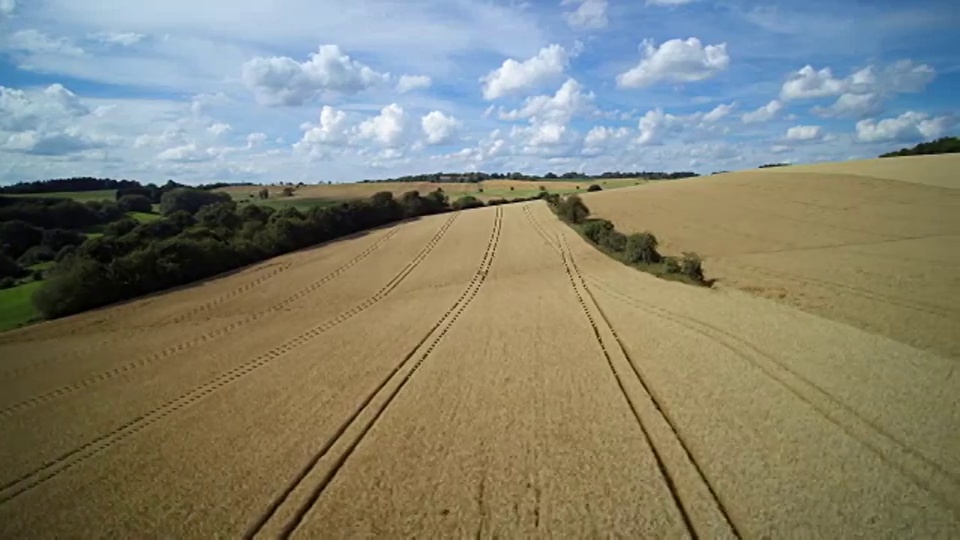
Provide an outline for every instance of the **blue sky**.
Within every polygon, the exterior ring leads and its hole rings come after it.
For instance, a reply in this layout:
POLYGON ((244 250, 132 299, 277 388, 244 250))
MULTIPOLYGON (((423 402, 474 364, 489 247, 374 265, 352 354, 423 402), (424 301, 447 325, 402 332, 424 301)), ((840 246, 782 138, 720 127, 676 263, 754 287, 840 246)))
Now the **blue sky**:
POLYGON ((867 157, 934 137, 958 134, 960 83, 960 10, 950 1, 900 1, 590 0, 513 1, 477 0, 167 0, 156 4, 119 0, 0 0, 0 182, 85 175, 194 183, 216 181, 348 181, 436 171, 602 172, 608 170, 736 170, 770 162, 811 162, 867 157))

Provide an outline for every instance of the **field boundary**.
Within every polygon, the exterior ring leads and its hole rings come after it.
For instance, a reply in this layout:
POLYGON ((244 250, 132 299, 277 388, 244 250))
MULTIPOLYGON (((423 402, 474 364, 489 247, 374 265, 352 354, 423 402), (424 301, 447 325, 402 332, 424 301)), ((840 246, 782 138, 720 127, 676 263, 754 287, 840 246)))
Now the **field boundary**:
MULTIPOLYGON (((363 260, 396 234, 397 230, 392 230, 362 252, 336 269, 270 307, 252 314, 240 320, 138 359, 70 384, 1 409, 0 416, 9 416, 59 397, 73 393, 168 357, 193 347, 233 332, 310 295, 363 260)), ((65 355, 66 358, 71 358, 97 350, 109 342, 103 341, 74 355, 65 355)), ((20 374, 22 374, 26 368, 21 368, 20 374)), ((9 377, 3 374, 0 379, 9 377)))
POLYGON ((445 235, 459 214, 453 213, 418 254, 397 274, 372 296, 348 310, 256 357, 232 369, 129 421, 115 429, 53 459, 25 474, 0 486, 0 504, 5 503, 104 451, 110 447, 168 416, 199 401, 210 394, 276 360, 311 341, 317 337, 368 309, 386 297, 423 262, 445 235))
POLYGON ((352 427, 360 432, 335 459, 333 463, 294 511, 292 517, 284 522, 277 537, 288 538, 302 524, 303 520, 319 499, 327 487, 402 389, 449 331, 479 292, 486 279, 496 253, 502 228, 503 209, 496 207, 494 225, 480 265, 461 295, 430 329, 360 404, 278 495, 273 499, 268 507, 244 533, 244 538, 253 538, 262 532, 321 462, 352 427), (378 395, 383 393, 393 379, 398 379, 393 389, 387 394, 382 403, 373 407, 372 415, 362 427, 358 422, 362 414, 367 412, 378 395), (418 359, 409 370, 403 371, 414 357, 418 359))

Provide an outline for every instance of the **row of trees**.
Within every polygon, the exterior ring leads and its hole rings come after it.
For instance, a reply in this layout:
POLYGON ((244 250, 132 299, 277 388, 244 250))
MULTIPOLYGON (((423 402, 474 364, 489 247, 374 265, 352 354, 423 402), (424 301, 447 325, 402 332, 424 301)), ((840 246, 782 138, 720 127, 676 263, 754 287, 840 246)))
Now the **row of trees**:
POLYGON ((687 281, 701 285, 710 285, 704 278, 701 259, 696 253, 686 252, 679 258, 660 255, 657 249, 660 244, 654 234, 649 231, 627 235, 617 231, 613 223, 605 219, 589 218, 590 210, 578 195, 572 195, 562 198, 554 194, 545 198, 560 219, 574 227, 588 240, 616 259, 662 277, 680 276, 687 281))
POLYGON ((477 183, 487 180, 528 180, 532 181, 543 180, 607 179, 614 178, 640 178, 654 180, 689 178, 698 176, 697 173, 685 171, 680 172, 618 171, 611 171, 595 175, 591 175, 581 172, 571 171, 560 174, 549 172, 542 176, 536 175, 529 175, 518 172, 496 173, 473 172, 465 173, 436 173, 412 175, 376 180, 363 180, 362 183, 388 182, 452 183, 477 183))
POLYGON ((911 148, 906 148, 881 155, 880 158, 918 155, 944 154, 946 153, 960 153, 960 140, 956 137, 945 137, 932 141, 921 143, 911 148))
POLYGON ((293 207, 280 210, 258 205, 239 205, 222 194, 180 187, 164 194, 160 203, 163 218, 150 223, 140 223, 128 218, 108 224, 101 237, 89 239, 65 255, 34 296, 34 303, 46 318, 60 317, 205 278, 264 259, 405 219, 481 206, 485 203, 472 197, 464 197, 451 204, 441 189, 422 196, 418 191, 410 191, 396 198, 389 192, 380 192, 365 200, 350 201, 333 206, 315 207, 303 212, 293 207))

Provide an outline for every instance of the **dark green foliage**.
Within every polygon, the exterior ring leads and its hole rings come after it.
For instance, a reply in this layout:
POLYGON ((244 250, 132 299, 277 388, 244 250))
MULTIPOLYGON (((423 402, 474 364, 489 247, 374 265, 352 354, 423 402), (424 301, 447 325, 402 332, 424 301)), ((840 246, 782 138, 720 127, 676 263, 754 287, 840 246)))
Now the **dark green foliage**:
POLYGON ((509 202, 509 201, 505 199, 501 198, 495 198, 497 199, 492 199, 486 202, 487 206, 497 206, 510 203, 509 202))
POLYGON ((25 275, 26 271, 15 261, 10 257, 0 252, 0 278, 4 278, 9 277, 15 279, 25 275))
POLYGON ((117 200, 117 204, 120 208, 122 210, 126 212, 144 212, 148 213, 152 211, 152 204, 151 199, 144 195, 132 194, 130 195, 126 195, 117 200))
POLYGON ((612 230, 602 238, 601 243, 602 246, 610 250, 617 252, 622 252, 626 249, 627 239, 626 235, 615 230, 612 230))
POLYGON ((103 204, 99 202, 83 204, 70 199, 48 198, 20 198, 0 197, 0 222, 12 221, 16 220, 23 221, 40 228, 61 228, 79 230, 95 225, 111 221, 115 211, 121 213, 114 203, 103 204))
POLYGON ((583 223, 585 219, 589 216, 589 210, 580 197, 576 195, 570 195, 563 199, 557 207, 557 212, 561 219, 570 223, 575 224, 583 223))
POLYGON ((34 270, 31 275, 31 279, 34 281, 41 281, 44 277, 44 273, 43 271, 38 269, 39 270, 34 270))
POLYGON ((911 148, 907 148, 881 155, 881 158, 917 155, 925 155, 955 153, 960 153, 960 138, 954 137, 944 137, 933 141, 921 143, 911 148))
POLYGON ((24 267, 31 266, 35 264, 55 260, 56 252, 44 245, 38 245, 30 248, 17 260, 17 263, 24 267))
POLYGON ((183 211, 193 214, 197 213, 202 207, 220 202, 227 202, 231 201, 230 195, 223 193, 216 193, 197 189, 187 188, 177 188, 163 194, 160 203, 160 210, 163 215, 168 215, 179 211, 183 211))
POLYGON ((59 250, 56 255, 54 260, 58 263, 69 257, 73 255, 77 250, 76 246, 68 245, 59 250))
POLYGON ((135 187, 131 187, 119 189, 116 191, 115 198, 118 202, 123 198, 127 196, 140 196, 145 197, 152 202, 159 202, 160 195, 159 190, 156 186, 145 187, 141 186, 137 186, 135 187))
POLYGON ((284 187, 282 190, 282 196, 287 197, 291 197, 293 196, 295 191, 294 188, 290 187, 284 187))
POLYGON ((18 258, 30 248, 41 243, 43 239, 43 230, 25 221, 19 220, 0 222, 0 252, 5 254, 12 258, 18 258))
POLYGON ((11 277, 4 277, 0 279, 0 290, 12 288, 16 285, 16 280, 11 277))
POLYGON ((478 199, 472 196, 468 195, 460 198, 452 203, 451 207, 455 210, 463 210, 473 208, 483 207, 484 203, 478 199))
POLYGON ((657 250, 658 242, 655 236, 649 232, 645 232, 628 235, 624 255, 627 262, 651 264, 660 262, 661 257, 657 250))
POLYGON ((103 231, 104 236, 120 237, 134 230, 139 224, 137 220, 130 218, 126 218, 111 223, 106 226, 103 231))
POLYGON ((59 179, 29 182, 23 182, 10 186, 0 187, 0 192, 16 194, 41 193, 97 191, 114 189, 118 190, 141 186, 137 181, 102 179, 87 177, 77 177, 79 178, 59 179))
POLYGON ((69 230, 63 229, 48 229, 43 231, 42 236, 42 245, 49 248, 55 253, 66 246, 76 246, 81 244, 87 239, 84 234, 69 230))
POLYGON ((258 198, 262 200, 270 199, 269 198, 269 191, 267 188, 263 188, 258 191, 258 198))
POLYGON ((696 253, 690 252, 684 252, 680 264, 680 273, 699 282, 704 282, 704 276, 702 268, 702 259, 696 253))
POLYGON ((677 274, 681 273, 681 267, 679 262, 676 257, 665 256, 663 258, 664 268, 667 273, 673 274, 677 274))
POLYGON ((600 244, 604 238, 607 235, 614 230, 614 224, 608 220, 600 219, 592 219, 584 224, 583 230, 583 234, 595 244, 600 244))
POLYGON ((769 168, 786 167, 790 165, 791 164, 785 163, 771 163, 769 164, 760 165, 759 167, 760 169, 769 168))
POLYGON ((595 192, 600 191, 602 190, 601 186, 600 186, 596 184, 591 184, 587 189, 588 192, 595 192))

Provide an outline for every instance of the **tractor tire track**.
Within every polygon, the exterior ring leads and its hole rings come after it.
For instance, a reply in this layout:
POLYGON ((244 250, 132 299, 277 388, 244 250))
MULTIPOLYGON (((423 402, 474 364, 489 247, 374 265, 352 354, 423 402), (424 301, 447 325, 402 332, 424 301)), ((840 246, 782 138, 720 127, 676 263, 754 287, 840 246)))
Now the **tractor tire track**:
POLYGON ((706 322, 671 311, 630 296, 594 278, 588 278, 589 282, 615 299, 653 315, 672 322, 684 330, 700 335, 718 344, 760 371, 810 407, 849 436, 862 444, 884 462, 903 474, 919 487, 928 492, 960 516, 960 476, 899 439, 875 422, 867 418, 782 361, 741 338, 706 322))
POLYGON ((733 538, 741 538, 741 534, 719 496, 678 430, 675 422, 667 413, 660 400, 643 377, 633 359, 622 344, 618 335, 604 312, 590 291, 577 265, 564 235, 558 235, 558 242, 553 242, 547 232, 531 213, 526 205, 524 211, 528 220, 547 245, 557 253, 561 260, 570 284, 610 370, 642 433, 653 454, 660 472, 689 533, 694 539, 699 536, 714 537, 718 531, 705 530, 700 533, 681 496, 674 475, 667 466, 661 450, 654 442, 654 437, 641 418, 641 414, 626 388, 623 375, 615 367, 611 352, 601 335, 598 322, 591 313, 587 297, 600 315, 600 321, 613 337, 617 349, 630 366, 637 381, 656 412, 658 421, 669 429, 669 434, 682 451, 684 466, 691 467, 695 472, 698 480, 706 489, 709 494, 714 511, 719 514, 725 527, 733 538))
POLYGON ((357 427, 360 431, 343 452, 337 457, 332 466, 312 489, 304 502, 297 506, 292 518, 283 524, 280 538, 289 538, 296 529, 355 450, 402 389, 449 331, 476 296, 484 283, 493 262, 501 234, 503 209, 498 207, 495 212, 494 226, 479 267, 461 295, 410 351, 364 399, 353 412, 277 496, 273 499, 268 507, 246 531, 243 538, 254 538, 264 529, 282 507, 315 469, 320 462, 343 437, 351 427, 359 426, 358 418, 369 410, 373 416, 361 427, 357 427), (382 403, 371 409, 371 404, 395 378, 399 380, 382 403), (415 357, 416 361, 409 370, 403 371, 415 357))
POLYGON ((51 460, 29 472, 0 486, 0 505, 7 502, 47 482, 68 470, 92 458, 149 426, 191 405, 226 386, 282 357, 288 353, 301 347, 326 332, 367 310, 386 297, 423 262, 445 235, 459 214, 455 213, 444 223, 433 237, 415 257, 396 275, 372 296, 350 309, 258 356, 185 393, 130 420, 117 428, 51 460))
MULTIPOLYGON (((397 230, 392 230, 388 234, 346 263, 302 289, 264 310, 251 314, 244 318, 196 337, 103 372, 85 378, 73 383, 0 409, 0 416, 11 416, 33 407, 63 396, 68 395, 111 379, 133 370, 179 353, 193 347, 228 334, 273 313, 283 310, 287 306, 308 296, 344 273, 367 257, 395 234, 397 230)), ((83 351, 83 355, 91 351, 83 351)), ((28 368, 21 368, 29 372, 28 368)))

